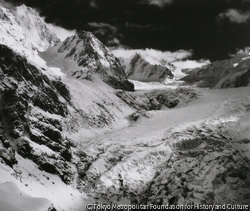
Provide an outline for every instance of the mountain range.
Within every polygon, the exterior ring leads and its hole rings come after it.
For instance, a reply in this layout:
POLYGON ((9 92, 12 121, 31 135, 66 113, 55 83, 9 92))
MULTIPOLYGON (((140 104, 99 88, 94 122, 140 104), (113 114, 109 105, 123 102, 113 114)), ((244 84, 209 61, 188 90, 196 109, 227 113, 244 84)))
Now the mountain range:
POLYGON ((231 203, 250 204, 249 197, 249 118, 249 66, 250 58, 248 52, 239 54, 228 60, 214 62, 200 68, 178 71, 172 63, 153 64, 137 52, 128 59, 115 57, 109 49, 90 32, 80 31, 62 41, 48 27, 37 11, 24 5, 10 9, 0 4, 0 210, 51 211, 87 210, 86 205, 98 203, 118 204, 198 204, 207 203, 216 204, 231 203), (150 86, 150 81, 164 86, 166 81, 177 82, 184 75, 181 85, 165 88, 136 91, 135 83, 150 86), (198 88, 195 85, 214 89, 210 90, 198 88))
POLYGON ((197 83, 200 87, 219 88, 228 88, 248 86, 250 85, 250 73, 249 66, 250 58, 249 54, 238 54, 233 57, 229 59, 221 61, 215 61, 209 65, 194 69, 188 72, 188 75, 183 78, 184 81, 191 83, 197 83))

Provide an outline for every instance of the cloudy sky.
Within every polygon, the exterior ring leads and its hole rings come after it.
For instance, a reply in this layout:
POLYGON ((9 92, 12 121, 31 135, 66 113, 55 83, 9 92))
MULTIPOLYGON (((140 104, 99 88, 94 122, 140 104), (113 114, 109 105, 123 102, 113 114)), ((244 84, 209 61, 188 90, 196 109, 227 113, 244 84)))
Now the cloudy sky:
POLYGON ((97 37, 103 42, 110 47, 119 47, 137 49, 141 49, 150 48, 163 51, 177 51, 181 49, 185 50, 192 51, 194 59, 208 59, 212 60, 228 58, 228 55, 243 47, 250 46, 250 0, 20 0, 11 0, 12 2, 25 3, 29 6, 36 7, 46 19, 48 22, 55 23, 68 29, 88 30, 94 32, 97 37))

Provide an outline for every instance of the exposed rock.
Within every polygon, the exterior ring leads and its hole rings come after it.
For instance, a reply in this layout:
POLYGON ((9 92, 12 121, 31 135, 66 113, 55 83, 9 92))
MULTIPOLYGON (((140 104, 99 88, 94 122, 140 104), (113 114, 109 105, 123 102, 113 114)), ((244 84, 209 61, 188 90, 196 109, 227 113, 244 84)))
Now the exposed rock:
POLYGON ((70 93, 68 89, 65 84, 58 80, 54 80, 56 81, 52 81, 52 82, 54 86, 57 90, 59 94, 63 97, 64 97, 65 100, 69 102, 70 102, 71 98, 70 93))
POLYGON ((13 167, 13 165, 17 163, 17 161, 15 157, 15 151, 6 137, 4 133, 4 128, 1 119, 0 120, 0 162, 1 160, 3 161, 8 165, 11 167, 13 167))
MULTIPOLYGON (((184 111, 180 107, 197 97, 197 92, 190 88, 180 88, 173 90, 161 90, 129 92, 134 90, 118 60, 110 53, 108 49, 89 32, 79 32, 41 55, 53 56, 54 62, 60 62, 62 69, 67 75, 61 79, 52 77, 52 68, 41 70, 31 64, 24 58, 5 46, 0 45, 0 161, 5 173, 18 180, 31 191, 38 187, 47 194, 46 190, 51 190, 49 197, 54 199, 59 190, 66 194, 74 205, 79 205, 82 197, 76 189, 84 191, 91 202, 103 203, 158 204, 178 205, 198 203, 202 204, 250 204, 249 197, 250 172, 249 159, 249 134, 249 99, 244 95, 245 100, 239 99, 239 106, 227 101, 220 101, 228 106, 221 107, 217 104, 208 104, 200 109, 207 109, 212 106, 211 112, 204 112, 201 119, 186 114, 190 111, 196 112, 196 107, 189 106, 184 111), (207 116, 217 109, 223 111, 214 118, 207 116), (231 135, 243 132, 244 139, 231 135), (151 110, 167 109, 167 111, 153 111, 151 110), (185 124, 183 115, 189 119, 185 124), (122 90, 114 91, 111 87, 122 90), (236 126, 242 123, 241 128, 236 126)), ((215 87, 236 87, 249 85, 249 58, 240 59, 222 63, 218 62, 197 71, 189 79, 195 82, 201 79, 215 87)), ((162 81, 173 76, 169 68, 150 64, 136 54, 130 64, 133 71, 128 74, 135 79, 151 81, 162 81)), ((40 47, 45 48, 57 42, 38 20, 39 33, 39 40, 45 40, 40 47)), ((12 16, 0 8, 0 25, 7 22, 14 23, 12 16)), ((17 16, 26 20, 34 12, 24 6, 17 16)), ((33 46, 32 54, 39 49, 39 43, 33 46)), ((62 207, 58 210, 75 210, 74 207, 66 208, 62 207)), ((194 105, 203 106, 204 98, 194 105)), ((28 40, 20 40, 21 44, 25 44, 28 40)), ((49 210, 56 210, 52 205, 49 210)))
POLYGON ((0 156, 6 164, 12 166, 17 162, 15 158, 15 151, 12 145, 16 146, 17 153, 23 157, 30 159, 40 166, 43 170, 60 176, 65 183, 70 183, 74 174, 70 162, 72 158, 71 145, 70 141, 62 134, 62 126, 59 119, 65 117, 68 113, 66 104, 59 99, 59 94, 70 101, 70 93, 62 82, 54 80, 52 83, 49 78, 41 73, 41 71, 28 63, 26 59, 10 50, 6 46, 0 45, 0 55, 1 59, 0 66, 0 77, 1 82, 0 89, 0 93, 1 101, 0 105, 1 127, 1 143, 4 148, 0 147, 0 156), (9 141, 5 135, 9 136, 13 139, 9 141), (53 152, 51 156, 47 151, 53 152))
POLYGON ((135 122, 141 117, 147 117, 148 119, 148 115, 144 112, 139 111, 137 112, 136 112, 130 115, 129 118, 130 121, 135 122))
POLYGON ((42 109, 43 110, 60 115, 65 116, 67 115, 67 109, 65 105, 59 101, 58 97, 54 90, 50 88, 44 87, 43 90, 36 93, 34 95, 32 98, 32 100, 34 104, 34 106, 36 106, 42 109), (54 100, 51 100, 52 99, 54 100))
POLYGON ((110 76, 112 77, 107 77, 109 78, 104 80, 104 81, 111 86, 116 89, 120 89, 128 91, 134 91, 134 84, 130 82, 127 80, 117 80, 117 78, 110 76))
POLYGON ((135 92, 135 93, 120 91, 116 93, 118 97, 120 97, 125 102, 132 107, 133 107, 138 110, 159 110, 165 107, 169 108, 173 108, 180 104, 184 104, 197 97, 197 95, 195 91, 191 89, 187 88, 179 88, 175 90, 171 89, 167 90, 162 90, 139 92, 135 92))
POLYGON ((145 82, 163 82, 168 78, 172 79, 174 76, 170 70, 166 67, 160 65, 152 64, 144 59, 143 58, 139 53, 136 53, 131 59, 130 57, 130 61, 127 65, 125 62, 122 58, 120 59, 122 64, 123 64, 124 68, 129 79, 145 82))
POLYGON ((63 42, 62 42, 42 53, 41 54, 42 57, 49 57, 53 56, 56 61, 61 62, 66 70, 71 71, 69 74, 74 77, 80 79, 94 80, 96 74, 97 75, 101 76, 102 80, 114 88, 119 89, 130 91, 134 90, 133 84, 127 81, 125 73, 118 59, 110 52, 108 48, 101 43, 91 32, 79 31, 77 34, 68 38, 63 42))
POLYGON ((166 131, 165 138, 152 147, 145 145, 134 146, 132 153, 129 145, 117 146, 112 145, 107 147, 104 152, 94 161, 97 165, 102 163, 102 168, 98 169, 93 163, 86 173, 95 178, 95 189, 94 193, 98 202, 103 201, 110 203, 119 203, 125 200, 130 204, 178 205, 203 204, 250 204, 248 196, 249 192, 250 170, 249 159, 233 148, 233 143, 242 141, 238 139, 235 140, 228 136, 228 132, 234 123, 226 122, 224 118, 219 119, 213 119, 190 124, 180 127, 174 127, 166 131), (118 160, 117 153, 121 156, 118 160), (138 176, 130 176, 134 174, 138 176), (139 177, 142 173, 143 177, 139 177), (117 162, 110 162, 120 160, 117 162))
POLYGON ((16 141, 17 150, 18 154, 19 154, 23 157, 25 158, 29 158, 32 159, 32 146, 31 148, 30 143, 29 139, 28 139, 24 137, 20 138, 16 141))

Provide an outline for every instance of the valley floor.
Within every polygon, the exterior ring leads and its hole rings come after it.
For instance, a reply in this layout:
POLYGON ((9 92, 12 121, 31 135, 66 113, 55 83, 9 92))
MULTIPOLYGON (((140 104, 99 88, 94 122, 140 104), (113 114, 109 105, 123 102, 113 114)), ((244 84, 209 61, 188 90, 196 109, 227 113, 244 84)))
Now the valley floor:
MULTIPOLYGON (((11 181, 17 184, 20 189, 32 196, 46 198, 53 202, 55 207, 66 210, 83 210, 87 203, 112 203, 127 204, 136 203, 145 204, 149 203, 158 204, 186 204, 190 203, 223 204, 227 203, 246 204, 250 205, 250 91, 250 87, 244 88, 220 89, 197 89, 198 98, 184 106, 171 109, 147 112, 129 126, 122 129, 107 132, 91 138, 87 137, 81 141, 82 164, 87 171, 76 181, 77 187, 83 192, 80 193, 72 187, 63 185, 54 175, 50 180, 45 179, 48 173, 34 177, 29 177, 29 171, 34 175, 32 169, 34 165, 29 163, 30 168, 21 169, 24 176, 18 177, 6 167, 0 168, 0 175, 6 175, 0 178, 1 183, 11 181), (52 182, 58 184, 58 188, 53 188, 52 182), (61 194, 62 190, 66 194, 61 194)), ((0 195, 3 194, 3 183, 0 187, 0 195)), ((84 138, 84 133, 78 135, 84 138)), ((23 167, 27 161, 23 160, 23 167)))
POLYGON ((187 106, 164 110, 147 112, 146 116, 141 117, 129 127, 116 131, 82 142, 82 148, 92 159, 91 164, 84 178, 92 185, 86 187, 87 192, 91 192, 94 197, 91 202, 98 201, 108 203, 136 203, 174 203, 178 204, 189 203, 202 203, 202 199, 206 199, 211 203, 250 203, 249 198, 250 179, 249 174, 250 144, 250 88, 225 89, 197 89, 199 97, 187 106), (239 189, 243 188, 241 195, 236 191, 232 189, 230 179, 234 185, 240 183, 239 189), (235 168, 236 174, 243 174, 241 178, 230 176, 228 172, 235 168), (223 173, 225 182, 215 186, 215 182, 223 173), (189 184, 189 188, 182 184, 189 184), (231 157, 237 160, 230 161, 231 157), (222 196, 216 195, 220 192, 222 196))

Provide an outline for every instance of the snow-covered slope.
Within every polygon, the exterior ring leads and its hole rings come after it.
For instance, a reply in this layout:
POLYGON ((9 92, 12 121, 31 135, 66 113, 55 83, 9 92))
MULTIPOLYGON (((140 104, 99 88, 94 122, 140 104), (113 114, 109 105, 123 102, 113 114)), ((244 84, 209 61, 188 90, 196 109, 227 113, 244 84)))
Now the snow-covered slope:
POLYGON ((32 60, 33 60, 36 55, 38 51, 43 51, 57 43, 59 40, 54 33, 51 32, 46 26, 46 25, 35 10, 24 5, 18 7, 10 9, 3 7, 0 2, 0 43, 8 46, 17 52, 27 57, 32 60))
MULTIPOLYGON (((91 76, 93 80, 86 80, 69 76, 71 65, 65 67, 63 61, 57 61, 57 67, 47 67, 45 61, 39 60, 39 64, 36 64, 38 58, 38 51, 43 51, 56 43, 57 39, 53 40, 42 21, 31 8, 21 6, 10 12, 7 8, 1 7, 2 14, 1 19, 2 29, 1 42, 5 45, 0 45, 0 138, 0 183, 11 181, 18 185, 18 188, 33 197, 46 198, 41 200, 13 196, 18 202, 15 206, 12 201, 3 199, 0 203, 0 208, 17 210, 16 205, 26 203, 24 209, 29 210, 34 205, 38 211, 40 203, 43 210, 52 201, 57 210, 83 210, 85 194, 80 192, 77 188, 80 181, 78 171, 80 171, 78 150, 80 141, 109 130, 116 129, 129 125, 129 120, 125 118, 135 111, 115 95, 115 90, 105 83, 114 78, 110 83, 117 88, 128 86, 133 90, 133 85, 126 81, 124 72, 113 55, 109 54, 108 49, 99 42, 87 36, 85 41, 89 48, 84 51, 78 46, 74 46, 82 52, 71 56, 78 56, 79 62, 86 57, 92 62, 88 68, 93 67, 91 76), (98 52, 99 47, 105 50, 98 52), (110 67, 106 63, 110 61, 110 67)), ((7 186, 6 191, 12 191, 11 186, 7 186)))
POLYGON ((208 65, 189 71, 187 76, 182 79, 183 80, 190 83, 196 83, 200 86, 203 87, 226 88, 231 87, 235 87, 250 86, 250 60, 249 56, 237 55, 235 57, 227 60, 220 61, 216 61, 208 65))
POLYGON ((117 49, 112 51, 119 59, 124 68, 126 73, 130 79, 134 80, 143 81, 165 82, 165 84, 173 83, 186 76, 185 72, 183 70, 191 69, 205 65, 210 64, 210 60, 193 60, 187 59, 192 56, 192 51, 187 51, 181 50, 174 52, 170 52, 168 51, 164 52, 151 49, 147 49, 143 50, 142 49, 132 50, 121 49, 117 49))
POLYGON ((0 210, 3 211, 14 211, 18 210, 23 211, 37 211, 52 210, 54 206, 53 207, 52 202, 44 198, 34 198, 25 193, 19 189, 15 183, 11 182, 8 182, 0 184, 0 206, 1 204, 0 210))
MULTIPOLYGON (((67 87, 59 80, 55 78, 49 78, 34 66, 28 63, 26 59, 10 49, 6 46, 0 45, 0 73, 1 77, 0 90, 0 140, 1 182, 11 181, 20 185, 19 188, 32 196, 47 198, 49 196, 50 201, 53 195, 59 193, 55 190, 55 194, 45 185, 43 175, 47 174, 47 180, 54 176, 58 186, 72 183, 75 177, 76 167, 71 161, 72 157, 73 142, 66 137, 62 130, 63 124, 63 120, 69 113, 67 105, 70 101, 70 96, 67 87), (41 193, 38 192, 44 188, 46 190, 41 193), (35 182, 31 185, 29 181, 35 182)), ((20 197, 20 202, 25 203, 24 199, 20 197)), ((6 200, 4 206, 8 205, 6 200)), ((57 207, 61 205, 57 203, 57 207)), ((32 205, 32 203, 26 206, 32 205)))
POLYGON ((236 89, 226 89, 200 90, 200 97, 185 107, 180 107, 170 110, 149 112, 145 115, 140 117, 131 127, 94 138, 90 142, 82 144, 84 154, 88 159, 83 160, 85 167, 90 160, 90 165, 85 174, 85 178, 92 185, 84 186, 85 190, 94 194, 88 199, 92 203, 98 201, 98 203, 139 204, 145 205, 149 204, 167 205, 202 204, 241 204, 250 205, 249 194, 250 169, 249 162, 250 154, 249 141, 250 135, 249 131, 250 127, 249 105, 250 101, 249 94, 249 87, 236 89))
POLYGON ((166 67, 160 65, 152 64, 144 59, 143 58, 139 53, 137 53, 132 57, 134 58, 124 59, 120 58, 120 60, 125 69, 125 71, 129 79, 145 82, 163 82, 167 79, 172 79, 173 75, 171 71, 166 67))
MULTIPOLYGON (((36 16, 31 9, 22 6, 11 13, 8 9, 1 7, 1 39, 4 45, 0 45, 0 211, 33 210, 84 211, 87 203, 156 204, 187 204, 202 203, 219 204, 232 203, 249 204, 249 173, 250 169, 249 162, 250 119, 249 114, 249 87, 234 89, 217 89, 209 90, 183 87, 172 90, 165 89, 149 91, 127 92, 134 87, 126 80, 126 76, 120 64, 104 45, 88 32, 80 32, 42 53, 44 59, 42 67, 30 63, 31 56, 36 55, 39 50, 44 50, 53 44, 41 22, 35 22, 36 16)), ((248 58, 246 57, 232 63, 233 68, 248 69, 248 58)))
POLYGON ((105 46, 90 32, 81 31, 75 35, 68 38, 63 42, 58 43, 56 46, 50 48, 46 51, 40 54, 48 63, 52 65, 59 64, 62 69, 66 70, 65 73, 76 78, 81 79, 94 80, 94 77, 101 76, 101 79, 110 85, 115 88, 120 88, 126 90, 133 91, 133 84, 126 80, 126 75, 123 69, 118 60, 109 50, 106 46, 105 46))
POLYGON ((77 187, 80 181, 78 172, 81 171, 78 152, 80 143, 90 137, 108 130, 119 129, 128 125, 129 121, 126 117, 130 115, 133 111, 129 106, 116 96, 114 89, 109 86, 100 80, 94 82, 86 80, 81 80, 70 77, 63 76, 61 79, 57 77, 48 76, 44 73, 51 70, 42 70, 30 64, 26 59, 10 49, 6 46, 0 45, 0 129, 0 161, 1 169, 0 174, 5 176, 1 176, 0 182, 12 181, 20 185, 21 190, 25 190, 29 195, 39 197, 44 197, 52 201, 58 209, 62 207, 66 210, 77 210, 73 207, 80 206, 79 210, 83 209, 83 194, 72 187, 77 187), (61 204, 60 202, 65 196, 70 204, 61 204), (63 190, 69 190, 68 194, 60 195, 63 190), (49 186, 44 181, 49 181, 49 186), (71 186, 67 187, 66 184, 71 186))

